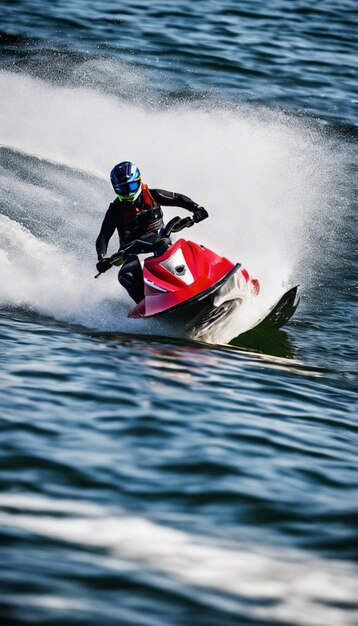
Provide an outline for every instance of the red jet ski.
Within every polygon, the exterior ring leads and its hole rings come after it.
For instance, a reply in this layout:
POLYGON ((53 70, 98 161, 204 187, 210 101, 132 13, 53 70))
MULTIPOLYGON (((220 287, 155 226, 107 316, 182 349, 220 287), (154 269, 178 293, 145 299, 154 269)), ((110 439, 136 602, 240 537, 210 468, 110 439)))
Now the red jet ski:
MULTIPOLYGON (((226 258, 220 256, 203 245, 181 239, 173 243, 170 238, 171 233, 180 231, 195 224, 193 217, 180 218, 176 217, 169 222, 160 236, 154 243, 143 240, 136 240, 136 246, 141 245, 143 252, 153 251, 153 255, 145 259, 143 271, 145 297, 129 314, 129 318, 147 318, 160 315, 175 323, 179 322, 191 336, 210 329, 231 315, 246 295, 257 296, 260 289, 259 280, 251 277, 248 271, 239 263, 234 264, 226 258)), ((112 265, 116 265, 116 260, 124 251, 120 251, 109 259, 112 265)))

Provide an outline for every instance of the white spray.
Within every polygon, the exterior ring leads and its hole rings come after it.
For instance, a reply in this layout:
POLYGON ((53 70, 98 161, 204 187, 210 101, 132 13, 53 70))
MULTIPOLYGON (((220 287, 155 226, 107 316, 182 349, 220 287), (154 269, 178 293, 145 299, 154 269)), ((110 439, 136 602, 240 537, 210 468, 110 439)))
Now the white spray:
MULTIPOLYGON (((297 263, 303 264, 307 247, 309 225, 322 208, 330 204, 334 194, 333 155, 320 138, 307 124, 268 110, 213 108, 209 110, 189 105, 152 109, 85 88, 57 87, 27 76, 1 72, 0 81, 3 103, 0 118, 2 144, 12 151, 15 166, 3 168, 1 173, 5 216, 1 217, 1 304, 25 306, 55 318, 102 329, 158 333, 158 326, 127 321, 131 301, 118 286, 113 270, 99 281, 93 281, 95 258, 94 242, 112 194, 107 175, 114 163, 126 159, 135 161, 141 170, 145 181, 151 186, 185 193, 209 210, 210 219, 192 229, 188 236, 205 244, 234 261, 239 261, 262 282, 261 309, 268 308, 290 281, 303 282, 297 263), (15 159, 27 161, 27 181, 23 177, 15 159)), ((164 208, 167 219, 183 210, 164 208)), ((230 328, 221 339, 226 341, 238 331, 230 328)), ((117 248, 117 240, 114 236, 111 251, 117 248)))

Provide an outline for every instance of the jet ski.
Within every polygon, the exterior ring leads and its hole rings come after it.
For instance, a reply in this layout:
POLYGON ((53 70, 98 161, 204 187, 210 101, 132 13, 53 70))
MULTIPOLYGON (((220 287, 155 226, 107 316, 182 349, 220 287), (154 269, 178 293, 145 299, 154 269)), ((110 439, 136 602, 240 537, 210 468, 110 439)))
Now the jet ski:
MULTIPOLYGON (((260 291, 260 284, 258 279, 251 276, 241 263, 233 263, 228 259, 217 254, 205 246, 182 238, 173 243, 170 236, 194 225, 195 221, 192 217, 174 217, 166 226, 162 233, 154 240, 139 239, 130 245, 145 252, 153 252, 152 256, 146 258, 143 266, 144 290, 144 298, 127 316, 131 318, 147 318, 160 316, 173 323, 179 323, 190 337, 202 336, 227 320, 246 298, 257 298, 260 291)), ((280 327, 280 321, 286 323, 291 315, 286 308, 282 317, 273 315, 270 308, 271 317, 276 328, 280 327)), ((116 261, 130 250, 126 248, 113 255, 109 260, 111 265, 116 265, 116 261)))

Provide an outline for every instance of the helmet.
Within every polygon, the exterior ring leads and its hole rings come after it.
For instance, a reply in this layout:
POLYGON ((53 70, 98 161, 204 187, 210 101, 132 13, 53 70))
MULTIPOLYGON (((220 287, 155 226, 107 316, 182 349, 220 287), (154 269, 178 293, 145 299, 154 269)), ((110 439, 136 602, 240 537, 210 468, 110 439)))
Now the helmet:
POLYGON ((125 200, 133 202, 137 199, 140 194, 142 189, 141 176, 140 172, 136 165, 129 161, 124 161, 116 165, 115 165, 110 174, 111 182, 117 197, 121 200, 125 200))

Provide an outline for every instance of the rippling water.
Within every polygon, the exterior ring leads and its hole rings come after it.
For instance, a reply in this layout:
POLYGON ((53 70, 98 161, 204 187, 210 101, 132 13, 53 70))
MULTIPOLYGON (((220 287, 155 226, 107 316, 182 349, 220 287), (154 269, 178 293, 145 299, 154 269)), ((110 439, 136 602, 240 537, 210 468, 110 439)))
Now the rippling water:
MULTIPOLYGON (((282 0, 269 2, 242 0, 210 0, 194 2, 182 0, 173 6, 162 0, 112 3, 104 0, 54 2, 50 5, 34 0, 20 0, 15 4, 3 3, 3 28, 8 36, 10 53, 22 59, 29 45, 39 51, 30 62, 42 73, 54 73, 53 63, 43 65, 43 46, 55 64, 58 60, 57 47, 66 48, 70 57, 75 58, 74 51, 84 51, 94 56, 100 51, 108 58, 116 57, 147 69, 156 90, 162 88, 197 98, 206 97, 213 93, 214 100, 218 97, 270 102, 307 109, 320 116, 329 116, 354 123, 357 100, 356 79, 356 47, 353 40, 357 23, 352 0, 325 0, 318 2, 303 0, 293 3, 282 0), (36 40, 29 43, 25 40, 30 36, 36 40)), ((120 79, 112 88, 124 91, 120 79)), ((65 60, 65 74, 69 68, 65 60)), ((113 84, 118 76, 113 73, 113 84)))
POLYGON ((1 91, 0 338, 1 381, 0 616, 3 624, 203 625, 208 626, 254 625, 351 626, 357 623, 357 402, 355 161, 356 56, 353 1, 195 2, 180 0, 173 6, 163 2, 41 2, 2 3, 0 87, 1 91), (266 309, 288 285, 301 284, 301 305, 286 330, 268 334, 244 332, 259 313, 250 307, 211 343, 189 342, 170 326, 126 319, 131 304, 111 273, 94 282, 94 242, 111 194, 107 172, 121 158, 135 159, 150 185, 183 191, 208 208, 211 217, 189 235, 248 267, 262 282, 259 307, 266 309))

